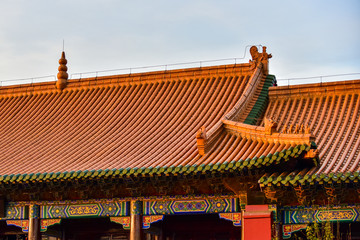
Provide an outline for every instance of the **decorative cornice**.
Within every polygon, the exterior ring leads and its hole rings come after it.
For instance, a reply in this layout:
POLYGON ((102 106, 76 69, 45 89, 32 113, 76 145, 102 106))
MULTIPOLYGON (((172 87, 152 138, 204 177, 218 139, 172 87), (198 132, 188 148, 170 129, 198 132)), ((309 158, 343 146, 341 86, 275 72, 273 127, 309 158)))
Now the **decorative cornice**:
MULTIPOLYGON (((225 129, 229 130, 242 137, 250 140, 257 141, 267 142, 271 143, 290 144, 305 144, 310 145, 316 139, 312 134, 308 133, 307 134, 303 133, 280 133, 276 132, 276 128, 272 125, 265 125, 265 127, 257 126, 250 125, 238 122, 227 120, 223 120, 224 125, 225 129)), ((269 120, 268 119, 268 124, 271 124, 269 120)))

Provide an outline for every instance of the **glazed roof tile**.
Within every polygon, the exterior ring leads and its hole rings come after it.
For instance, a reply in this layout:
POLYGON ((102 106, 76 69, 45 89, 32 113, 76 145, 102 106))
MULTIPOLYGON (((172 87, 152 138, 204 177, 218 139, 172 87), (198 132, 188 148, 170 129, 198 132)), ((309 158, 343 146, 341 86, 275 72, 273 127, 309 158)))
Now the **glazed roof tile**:
MULTIPOLYGON (((319 157, 320 163, 318 168, 309 169, 298 174, 291 173, 278 179, 285 183, 297 183, 310 182, 314 180, 321 182, 330 180, 334 181, 358 179, 360 167, 360 80, 349 81, 278 87, 270 88, 269 94, 270 100, 266 113, 267 116, 277 119, 278 124, 277 131, 281 131, 297 124, 308 124, 311 132, 315 137, 315 141, 319 152, 319 157)), ((266 176, 259 181, 265 184, 272 182, 266 176)))
POLYGON ((0 88, 0 143, 2 147, 0 158, 0 183, 52 180, 57 179, 96 178, 104 176, 114 176, 175 173, 184 174, 208 171, 227 171, 240 170, 246 167, 260 167, 283 162, 307 152, 314 147, 312 134, 303 133, 282 133, 270 126, 257 126, 263 117, 268 100, 268 89, 276 82, 275 77, 267 74, 267 56, 266 52, 248 64, 240 64, 113 76, 66 80, 59 91, 55 82, 19 85, 0 88))
MULTIPOLYGON (((232 119, 236 115, 250 107, 249 101, 255 97, 253 89, 264 84, 265 77, 261 65, 254 69, 251 64, 241 64, 191 69, 102 77, 97 78, 68 80, 67 87, 62 91, 57 90, 54 83, 44 83, 4 87, 0 87, 0 143, 2 147, 0 158, 0 174, 2 180, 16 178, 20 181, 31 178, 52 178, 69 175, 92 176, 98 172, 102 174, 116 174, 116 170, 131 169, 133 173, 141 169, 150 172, 154 169, 187 166, 215 165, 259 156, 250 151, 245 152, 238 147, 244 145, 244 141, 223 131, 222 119, 232 119), (211 151, 205 156, 199 156, 195 137, 197 130, 203 126, 209 130, 207 134, 208 142, 212 144, 211 151), (219 149, 224 144, 232 153, 219 149)), ((264 152, 273 154, 278 147, 263 147, 263 143, 247 142, 251 149, 264 149, 264 152)))

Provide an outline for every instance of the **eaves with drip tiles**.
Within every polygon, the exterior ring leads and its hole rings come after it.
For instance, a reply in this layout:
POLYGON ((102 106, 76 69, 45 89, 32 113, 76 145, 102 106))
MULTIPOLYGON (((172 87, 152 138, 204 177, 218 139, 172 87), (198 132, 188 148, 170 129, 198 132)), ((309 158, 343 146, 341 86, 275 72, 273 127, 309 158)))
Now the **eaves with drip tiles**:
POLYGON ((2 150, 0 157, 0 181, 2 185, 24 183, 46 182, 79 179, 90 179, 134 177, 162 175, 185 175, 212 172, 240 171, 244 168, 257 168, 286 161, 306 153, 313 147, 310 137, 295 134, 292 141, 284 140, 283 134, 267 133, 267 126, 253 129, 253 126, 241 123, 239 116, 246 115, 247 119, 260 116, 267 97, 267 88, 274 83, 274 77, 268 75, 268 55, 264 48, 263 53, 257 53, 248 64, 229 65, 93 78, 67 80, 65 54, 60 61, 58 82, 0 87, 0 130, 2 150), (201 133, 197 134, 198 129, 204 129, 201 133))

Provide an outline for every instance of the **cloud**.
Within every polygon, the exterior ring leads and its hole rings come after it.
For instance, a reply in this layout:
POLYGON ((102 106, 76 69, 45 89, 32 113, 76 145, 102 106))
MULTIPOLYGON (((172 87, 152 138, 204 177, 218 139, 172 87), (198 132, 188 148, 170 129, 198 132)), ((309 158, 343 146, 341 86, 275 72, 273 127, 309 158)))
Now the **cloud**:
POLYGON ((360 71, 360 65, 358 43, 360 39, 360 3, 356 1, 312 1, 290 2, 277 0, 273 1, 237 1, 233 0, 217 1, 194 0, 172 1, 159 0, 149 1, 115 1, 111 0, 99 1, 44 1, 39 0, 23 1, 3 1, 0 19, 0 79, 27 77, 55 74, 64 38, 70 72, 93 71, 108 69, 222 58, 243 57, 245 47, 250 44, 260 44, 268 46, 268 50, 274 56, 270 63, 270 68, 273 73, 281 77, 285 77, 329 72, 360 71))

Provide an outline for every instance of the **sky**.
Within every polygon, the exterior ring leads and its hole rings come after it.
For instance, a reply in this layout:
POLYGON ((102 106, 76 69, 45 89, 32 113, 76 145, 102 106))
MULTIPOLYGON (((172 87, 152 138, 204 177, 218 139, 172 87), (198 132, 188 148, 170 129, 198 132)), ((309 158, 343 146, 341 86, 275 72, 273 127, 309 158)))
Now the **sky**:
MULTIPOLYGON (((78 73, 159 65, 170 65, 176 63, 196 62, 209 60, 238 58, 236 62, 248 62, 250 58, 248 45, 256 45, 267 46, 267 52, 274 55, 269 64, 270 73, 275 75, 278 80, 285 79, 355 73, 358 75, 346 75, 345 79, 360 79, 360 0, 308 0, 296 1, 274 0, 252 1, 234 0, 156 0, 146 1, 134 0, 130 1, 118 0, 64 0, 60 1, 38 0, 1 0, 0 5, 0 84, 5 85, 5 80, 53 76, 57 74, 58 63, 64 43, 70 78, 79 78, 78 73)), ((210 64, 223 64, 220 60, 210 64)), ((118 72, 101 73, 110 75, 118 72)), ((340 77, 326 79, 336 80, 340 77)), ((184 65, 176 65, 179 69, 184 65)))

